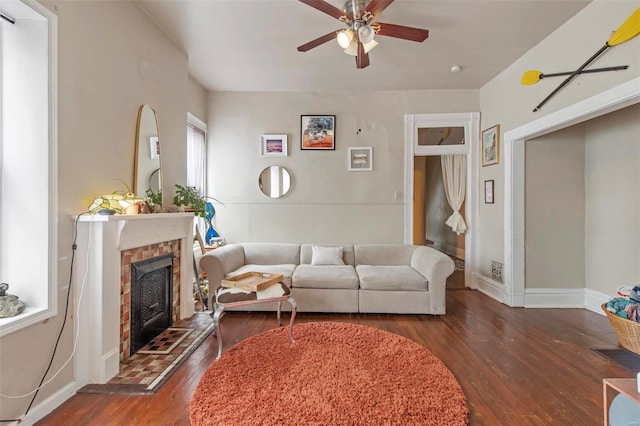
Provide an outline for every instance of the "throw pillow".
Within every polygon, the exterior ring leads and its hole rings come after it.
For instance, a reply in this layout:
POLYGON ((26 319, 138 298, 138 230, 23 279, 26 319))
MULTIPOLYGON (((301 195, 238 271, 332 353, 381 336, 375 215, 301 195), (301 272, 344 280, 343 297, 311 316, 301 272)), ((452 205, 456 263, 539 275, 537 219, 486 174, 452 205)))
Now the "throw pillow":
POLYGON ((332 247, 318 246, 312 245, 312 258, 311 265, 344 265, 342 258, 343 251, 343 247, 332 247))

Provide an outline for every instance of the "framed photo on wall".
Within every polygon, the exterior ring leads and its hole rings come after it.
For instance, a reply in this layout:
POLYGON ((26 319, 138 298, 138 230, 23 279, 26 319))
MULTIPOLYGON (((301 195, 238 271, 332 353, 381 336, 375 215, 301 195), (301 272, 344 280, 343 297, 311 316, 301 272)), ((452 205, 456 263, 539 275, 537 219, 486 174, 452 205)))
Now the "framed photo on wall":
POLYGON ((484 200, 485 204, 493 204, 494 202, 494 180, 487 180, 485 181, 484 182, 484 195, 485 199, 484 200))
POLYGON ((301 115, 301 150, 335 150, 335 133, 336 115, 301 115))
POLYGON ((261 135, 261 155, 267 157, 287 157, 287 135, 261 135))
POLYGON ((499 162, 499 153, 500 131, 500 125, 498 124, 483 131, 482 132, 482 166, 486 166, 500 163, 499 162))
POLYGON ((349 171, 373 171, 372 147, 348 147, 349 159, 349 171))

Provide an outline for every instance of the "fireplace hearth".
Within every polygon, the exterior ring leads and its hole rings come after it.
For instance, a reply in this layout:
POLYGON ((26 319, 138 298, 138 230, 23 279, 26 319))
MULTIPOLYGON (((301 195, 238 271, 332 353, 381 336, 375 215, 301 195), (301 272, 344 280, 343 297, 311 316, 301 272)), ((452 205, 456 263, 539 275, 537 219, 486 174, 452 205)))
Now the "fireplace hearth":
POLYGON ((131 293, 130 354, 131 356, 154 338, 172 325, 173 267, 173 255, 169 253, 148 259, 131 263, 131 293))

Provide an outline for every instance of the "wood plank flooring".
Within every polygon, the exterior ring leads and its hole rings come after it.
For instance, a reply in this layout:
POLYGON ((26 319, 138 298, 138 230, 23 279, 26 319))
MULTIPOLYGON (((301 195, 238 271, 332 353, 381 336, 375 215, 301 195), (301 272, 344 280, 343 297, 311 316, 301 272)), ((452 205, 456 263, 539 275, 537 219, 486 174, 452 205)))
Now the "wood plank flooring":
MULTIPOLYGON (((447 316, 360 314, 298 314, 297 322, 324 321, 339 321, 372 326, 405 336, 423 345, 442 360, 458 379, 468 399, 471 425, 598 425, 603 423, 602 377, 633 377, 633 373, 601 356, 591 349, 617 348, 617 339, 606 318, 583 309, 537 309, 509 308, 476 291, 468 290, 447 290, 447 316)), ((74 396, 38 424, 44 425, 189 425, 188 408, 191 397, 204 370, 215 358, 217 347, 215 336, 211 335, 159 391, 153 396, 93 395, 84 394, 74 396)), ((260 313, 230 313, 224 318, 225 348, 247 337, 278 326, 274 314, 260 313)))

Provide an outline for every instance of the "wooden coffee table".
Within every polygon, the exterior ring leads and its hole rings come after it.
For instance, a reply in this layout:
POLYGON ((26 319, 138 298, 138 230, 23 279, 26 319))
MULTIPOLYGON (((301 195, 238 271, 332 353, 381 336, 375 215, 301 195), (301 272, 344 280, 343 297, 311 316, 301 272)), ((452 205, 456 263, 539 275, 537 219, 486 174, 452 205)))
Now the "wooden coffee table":
POLYGON ((603 391, 604 413, 604 425, 609 426, 609 409, 613 400, 618 394, 622 394, 636 403, 640 405, 640 393, 638 393, 637 380, 633 378, 603 378, 603 391))

